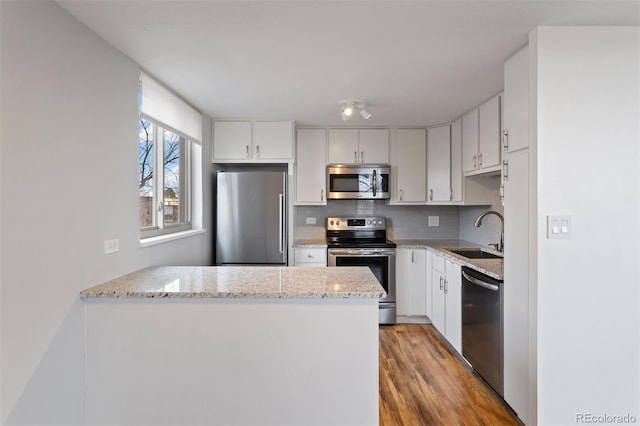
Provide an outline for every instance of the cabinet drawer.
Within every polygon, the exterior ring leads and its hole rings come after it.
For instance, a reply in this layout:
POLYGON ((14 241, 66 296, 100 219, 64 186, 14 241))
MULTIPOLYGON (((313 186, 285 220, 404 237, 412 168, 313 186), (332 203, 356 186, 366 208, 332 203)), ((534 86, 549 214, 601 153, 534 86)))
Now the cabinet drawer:
POLYGON ((294 252, 294 259, 295 265, 300 265, 306 263, 320 263, 326 266, 327 258, 327 253, 326 249, 322 248, 297 248, 294 252))

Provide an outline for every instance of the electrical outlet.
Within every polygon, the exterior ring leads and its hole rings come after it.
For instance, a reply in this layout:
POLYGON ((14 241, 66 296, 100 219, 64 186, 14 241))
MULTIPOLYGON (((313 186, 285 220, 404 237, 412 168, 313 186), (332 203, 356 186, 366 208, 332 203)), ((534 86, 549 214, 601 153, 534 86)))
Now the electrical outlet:
POLYGON ((306 217, 306 224, 309 225, 315 225, 316 223, 316 217, 306 217))
POLYGON ((428 226, 431 227, 438 227, 439 225, 439 216, 428 216, 428 226))
POLYGON ((119 239, 111 239, 109 240, 105 240, 104 243, 104 253, 106 254, 110 254, 115 253, 119 251, 119 239))

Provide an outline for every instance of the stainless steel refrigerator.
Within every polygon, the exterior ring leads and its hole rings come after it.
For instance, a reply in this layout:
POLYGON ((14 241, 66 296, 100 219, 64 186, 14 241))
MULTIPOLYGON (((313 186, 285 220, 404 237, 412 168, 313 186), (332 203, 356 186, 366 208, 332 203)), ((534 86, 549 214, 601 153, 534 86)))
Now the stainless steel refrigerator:
POLYGON ((286 215, 286 173, 275 171, 253 171, 225 172, 221 171, 217 173, 216 222, 216 264, 287 265, 286 215))

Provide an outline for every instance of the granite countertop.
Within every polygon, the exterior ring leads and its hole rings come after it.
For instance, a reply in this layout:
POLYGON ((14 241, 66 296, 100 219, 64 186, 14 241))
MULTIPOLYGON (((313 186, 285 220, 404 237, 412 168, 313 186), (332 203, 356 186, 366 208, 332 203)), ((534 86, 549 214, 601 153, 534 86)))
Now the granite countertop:
POLYGON ((292 246, 295 248, 327 248, 327 243, 325 238, 320 238, 318 239, 296 239, 292 246))
POLYGON ((324 298, 357 299, 380 298, 386 294, 383 288, 370 270, 365 267, 317 268, 291 267, 168 267, 150 267, 84 290, 79 294, 83 298, 324 298))
POLYGON ((463 266, 467 266, 498 280, 503 280, 504 268, 504 261, 502 258, 498 259, 470 259, 449 251, 451 249, 480 248, 490 253, 496 253, 481 245, 461 240, 394 240, 399 248, 423 248, 428 249, 450 259, 463 266))

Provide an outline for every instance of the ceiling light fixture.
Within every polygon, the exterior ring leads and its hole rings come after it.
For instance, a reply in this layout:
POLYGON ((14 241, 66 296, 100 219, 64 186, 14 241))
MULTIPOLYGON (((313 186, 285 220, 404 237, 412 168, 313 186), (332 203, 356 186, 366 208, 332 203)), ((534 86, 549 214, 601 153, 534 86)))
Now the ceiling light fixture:
POLYGON ((358 110, 363 118, 367 120, 373 115, 366 109, 367 105, 367 101, 357 100, 344 100, 339 103, 341 110, 342 121, 348 121, 352 117, 355 110, 358 110))

